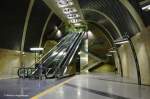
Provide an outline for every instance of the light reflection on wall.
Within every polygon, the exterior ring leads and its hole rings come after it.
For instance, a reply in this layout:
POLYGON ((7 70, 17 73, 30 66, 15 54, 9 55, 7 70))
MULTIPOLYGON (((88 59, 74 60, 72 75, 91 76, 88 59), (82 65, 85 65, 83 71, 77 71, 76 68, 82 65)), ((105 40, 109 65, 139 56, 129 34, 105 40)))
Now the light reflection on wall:
POLYGON ((62 34, 60 30, 57 30, 56 36, 59 38, 63 35, 62 34))
POLYGON ((88 54, 84 52, 80 51, 80 65, 83 66, 88 64, 88 54))
POLYGON ((88 39, 92 39, 91 40, 95 39, 95 38, 92 32, 90 30, 86 33, 88 33, 88 39))

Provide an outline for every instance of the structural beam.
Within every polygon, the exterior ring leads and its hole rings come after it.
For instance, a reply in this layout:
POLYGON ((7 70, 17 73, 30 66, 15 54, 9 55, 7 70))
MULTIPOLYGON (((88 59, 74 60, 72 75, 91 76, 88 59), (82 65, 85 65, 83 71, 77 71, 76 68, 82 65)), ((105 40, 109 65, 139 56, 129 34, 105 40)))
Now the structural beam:
POLYGON ((27 13, 24 26, 23 31, 22 39, 21 46, 21 52, 25 51, 24 50, 24 47, 26 35, 28 27, 28 25, 30 17, 32 10, 35 0, 30 0, 30 1, 27 13))
POLYGON ((49 21, 51 18, 53 14, 53 12, 50 12, 45 23, 43 28, 42 31, 39 44, 39 47, 41 47, 44 35, 45 32, 49 21))

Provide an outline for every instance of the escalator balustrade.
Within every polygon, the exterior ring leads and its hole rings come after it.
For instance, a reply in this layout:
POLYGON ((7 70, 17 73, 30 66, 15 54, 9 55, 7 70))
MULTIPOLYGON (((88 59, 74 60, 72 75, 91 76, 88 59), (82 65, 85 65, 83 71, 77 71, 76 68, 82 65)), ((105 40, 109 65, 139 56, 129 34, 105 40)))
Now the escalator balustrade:
POLYGON ((68 35, 61 39, 61 41, 54 47, 45 55, 38 61, 38 64, 34 64, 30 67, 34 67, 32 68, 19 68, 18 71, 18 76, 21 78, 34 78, 38 79, 45 75, 45 78, 53 78, 57 77, 58 78, 64 76, 65 72, 64 72, 66 68, 70 63, 73 59, 74 56, 77 51, 82 40, 84 35, 84 33, 69 33, 68 35))

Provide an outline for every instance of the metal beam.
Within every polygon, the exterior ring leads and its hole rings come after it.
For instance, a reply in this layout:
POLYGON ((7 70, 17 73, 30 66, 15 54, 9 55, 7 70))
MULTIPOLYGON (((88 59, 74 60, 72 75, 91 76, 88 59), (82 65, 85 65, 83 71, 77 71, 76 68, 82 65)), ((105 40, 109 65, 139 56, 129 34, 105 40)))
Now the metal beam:
POLYGON ((82 11, 88 11, 95 12, 105 17, 113 26, 116 30, 118 34, 119 38, 122 38, 122 35, 118 27, 117 26, 110 17, 109 17, 104 13, 100 11, 94 9, 86 8, 87 9, 82 9, 82 11))
POLYGON ((24 50, 24 47, 26 35, 27 30, 30 17, 32 10, 32 8, 34 4, 35 0, 30 0, 30 1, 27 13, 24 26, 23 31, 22 39, 21 46, 21 52, 25 51, 24 50))
POLYGON ((128 38, 129 42, 130 46, 131 46, 131 50, 132 50, 135 62, 137 71, 138 83, 140 86, 141 84, 141 75, 139 63, 137 55, 135 50, 134 45, 130 37, 128 38))
MULTIPOLYGON (((114 39, 108 29, 104 27, 104 26, 99 24, 94 21, 88 20, 85 21, 90 22, 97 24, 99 27, 103 28, 110 37, 113 42, 114 40, 114 39)), ((123 71, 121 59, 118 48, 117 50, 117 54, 119 62, 120 70, 122 78, 123 76, 123 71)), ((103 34, 106 36, 107 40, 108 38, 105 33, 103 34)), ((109 40, 108 40, 109 42, 111 41, 109 40)), ((111 43, 110 43, 111 45, 113 44, 111 43)))
POLYGON ((45 32, 49 21, 51 18, 53 14, 53 12, 50 12, 47 18, 47 20, 46 20, 43 28, 42 31, 39 44, 39 47, 41 47, 44 35, 45 32))

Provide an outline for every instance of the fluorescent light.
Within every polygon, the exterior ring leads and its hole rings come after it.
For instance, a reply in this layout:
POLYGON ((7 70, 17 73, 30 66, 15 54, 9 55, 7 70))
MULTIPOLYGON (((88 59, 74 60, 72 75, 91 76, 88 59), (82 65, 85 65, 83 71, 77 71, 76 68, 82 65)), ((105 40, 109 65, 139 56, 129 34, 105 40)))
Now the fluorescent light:
POLYGON ((112 50, 108 52, 113 53, 118 52, 115 50, 112 50))
POLYGON ((31 51, 41 51, 45 49, 42 48, 30 48, 31 51))
POLYGON ((111 56, 113 55, 111 54, 106 54, 106 56, 110 57, 111 56))
POLYGON ((126 40, 124 41, 114 42, 114 44, 119 44, 117 45, 121 44, 124 44, 130 42, 126 40))
POLYGON ((150 5, 148 5, 143 7, 142 6, 142 10, 150 10, 150 5))

